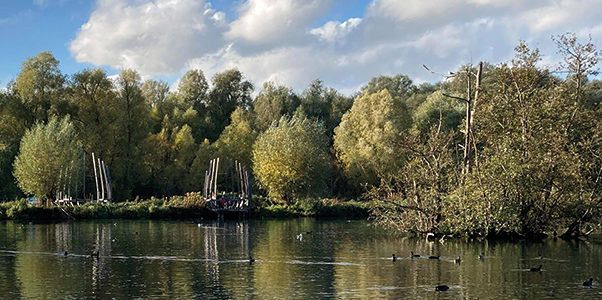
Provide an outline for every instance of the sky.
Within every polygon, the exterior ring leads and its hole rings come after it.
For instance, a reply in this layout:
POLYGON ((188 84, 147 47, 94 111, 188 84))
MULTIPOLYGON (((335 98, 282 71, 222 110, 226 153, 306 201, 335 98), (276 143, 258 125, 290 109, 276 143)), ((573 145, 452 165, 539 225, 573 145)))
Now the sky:
POLYGON ((286 0, 0 0, 0 86, 4 86, 18 74, 22 61, 42 51, 50 51, 59 60, 62 72, 71 75, 86 68, 103 68, 110 76, 128 68, 137 70, 144 79, 164 80, 174 87, 188 69, 201 69, 207 78, 231 68, 236 68, 259 89, 266 80, 301 91, 314 79, 321 79, 325 84, 349 95, 376 76, 383 75, 406 74, 417 83, 439 81, 438 77, 424 70, 423 64, 442 73, 455 70, 463 64, 485 61, 495 64, 512 59, 514 47, 522 40, 543 53, 542 65, 554 67, 560 59, 550 37, 572 31, 585 43, 591 35, 592 42, 602 49, 602 0, 286 0))

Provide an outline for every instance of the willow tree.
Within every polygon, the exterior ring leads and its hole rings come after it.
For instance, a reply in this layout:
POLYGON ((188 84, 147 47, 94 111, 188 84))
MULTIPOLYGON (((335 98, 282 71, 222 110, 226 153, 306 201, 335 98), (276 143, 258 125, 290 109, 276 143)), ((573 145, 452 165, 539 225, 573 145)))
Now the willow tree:
POLYGON ((77 181, 72 174, 79 174, 79 168, 81 164, 77 162, 81 155, 81 148, 75 128, 68 117, 61 120, 52 117, 47 124, 39 123, 25 133, 21 142, 18 154, 14 162, 14 175, 18 182, 18 186, 27 194, 33 194, 42 199, 54 199, 57 192, 69 182, 73 183, 77 181))
POLYGON ((397 141, 401 138, 402 133, 410 127, 411 118, 404 104, 397 98, 393 98, 386 89, 379 92, 362 95, 355 100, 350 111, 344 115, 340 124, 335 130, 334 143, 338 158, 342 162, 346 176, 358 189, 364 185, 374 185, 378 183, 379 175, 393 172, 399 168, 400 156, 395 146, 397 141))
POLYGON ((290 203, 296 200, 306 197, 316 197, 328 195, 328 184, 331 174, 331 163, 328 151, 328 139, 324 132, 323 126, 316 122, 300 116, 296 116, 291 119, 283 117, 278 124, 273 124, 263 133, 259 136, 253 147, 253 156, 254 174, 260 186, 266 190, 271 198, 277 201, 290 203))

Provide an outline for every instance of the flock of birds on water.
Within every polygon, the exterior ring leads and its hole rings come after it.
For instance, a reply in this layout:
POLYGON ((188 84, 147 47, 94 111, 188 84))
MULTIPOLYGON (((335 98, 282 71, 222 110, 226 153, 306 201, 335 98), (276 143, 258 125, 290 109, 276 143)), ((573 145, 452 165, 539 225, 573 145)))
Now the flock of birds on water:
MULTIPOLYGON (((435 287, 435 291, 446 291, 451 288, 447 285, 438 285, 435 287)), ((593 288, 593 277, 588 280, 582 283, 583 286, 593 288)), ((543 265, 540 264, 538 267, 533 267, 528 270, 531 272, 541 272, 543 265)), ((410 257, 411 259, 418 258, 422 256, 418 254, 414 254, 411 250, 410 257)), ((432 256, 425 256, 426 258, 435 260, 439 260, 441 256, 436 256, 430 255, 432 256)), ((483 252, 476 257, 480 260, 485 260, 485 253, 483 252)), ((395 262, 400 258, 395 255, 397 254, 392 254, 392 261, 395 262)), ((454 263, 459 264, 461 263, 461 258, 459 255, 458 258, 454 259, 454 263)), ((540 254, 536 259, 543 259, 543 256, 540 254)))
MULTIPOLYGON (((435 285, 435 291, 447 291, 451 288, 447 285, 435 285)), ((585 287, 593 288, 593 277, 581 284, 585 287)), ((538 267, 533 267, 528 270, 531 272, 541 272, 543 265, 540 264, 538 267)), ((411 250, 410 255, 410 259, 421 258, 421 255, 415 253, 411 250)), ((88 256, 91 258, 99 258, 99 252, 95 251, 88 256)), ((440 256, 429 255, 431 256, 423 256, 429 259, 435 260, 439 260, 440 256)), ((476 257, 480 260, 485 260, 485 253, 483 252, 476 257)), ((455 264, 460 264, 462 260, 459 255, 457 258, 453 260, 455 264)), ((296 240, 303 241, 303 233, 301 233, 296 236, 296 240)), ((392 261, 395 262, 400 258, 396 254, 392 254, 392 261)), ((256 260, 250 255, 248 260, 249 264, 253 264, 256 260)), ((69 255, 68 251, 64 251, 63 256, 65 257, 69 255)), ((543 259, 543 256, 541 254, 535 259, 543 259)), ((312 234, 312 231, 308 231, 304 234, 308 235, 312 234)), ((203 227, 203 224, 199 223, 197 227, 203 227)), ((139 232, 135 232, 136 236, 139 232)), ((111 240, 114 242, 116 240, 111 240)))

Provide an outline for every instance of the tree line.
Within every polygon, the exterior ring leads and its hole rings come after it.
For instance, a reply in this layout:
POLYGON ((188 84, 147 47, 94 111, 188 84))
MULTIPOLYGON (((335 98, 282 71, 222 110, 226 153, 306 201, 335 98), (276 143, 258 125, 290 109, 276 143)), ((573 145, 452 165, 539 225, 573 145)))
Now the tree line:
MULTIPOLYGON (((209 160, 219 156, 225 165, 236 160, 249 167, 261 194, 267 195, 271 201, 291 204, 329 197, 366 200, 372 203, 372 218, 378 223, 405 231, 455 233, 482 235, 505 233, 534 234, 557 230, 572 236, 586 234, 600 226, 602 203, 600 195, 602 119, 602 82, 593 78, 600 55, 591 41, 580 43, 572 33, 553 38, 563 59, 558 68, 542 67, 540 53, 523 42, 516 46, 513 60, 499 64, 464 65, 440 82, 416 84, 406 75, 379 76, 372 79, 355 94, 346 96, 316 80, 299 95, 290 88, 269 82, 253 97, 254 86, 236 68, 216 74, 209 83, 201 70, 190 70, 180 80, 176 90, 171 92, 166 82, 153 80, 142 81, 136 70, 123 70, 115 80, 99 69, 87 69, 69 76, 61 73, 58 62, 48 51, 26 60, 16 78, 0 96, 0 199, 13 199, 27 193, 51 199, 65 176, 82 177, 81 156, 94 152, 110 166, 115 199, 124 200, 136 197, 167 196, 200 190, 209 160)), ((78 190, 77 180, 73 180, 73 189, 78 190)))

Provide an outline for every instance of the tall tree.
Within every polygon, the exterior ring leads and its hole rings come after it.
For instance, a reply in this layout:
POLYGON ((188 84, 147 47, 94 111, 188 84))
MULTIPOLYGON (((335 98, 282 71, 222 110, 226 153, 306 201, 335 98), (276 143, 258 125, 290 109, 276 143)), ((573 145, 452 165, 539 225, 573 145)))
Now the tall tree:
POLYGON ((65 103, 62 98, 64 90, 65 76, 61 74, 59 67, 59 61, 48 51, 40 52, 37 56, 28 58, 22 65, 21 70, 17 76, 14 88, 23 102, 32 112, 36 120, 46 122, 51 115, 60 115, 65 113, 65 103))
POLYGON ((117 197, 123 199, 130 198, 136 182, 144 181, 145 175, 141 166, 142 162, 142 151, 143 147, 142 143, 149 133, 148 127, 149 111, 142 93, 140 77, 138 73, 132 70, 123 70, 118 78, 116 82, 118 87, 116 100, 117 124, 117 155, 116 160, 113 166, 114 181, 118 192, 117 197))
POLYGON ((4 92, 0 91, 0 183, 0 201, 9 199, 13 199, 20 195, 20 191, 16 184, 16 180, 13 176, 13 161, 18 152, 19 145, 22 137, 30 126, 30 112, 16 95, 8 91, 4 92))
POLYGON ((116 144, 118 136, 117 131, 117 125, 115 121, 118 114, 118 110, 115 99, 116 95, 113 89, 113 84, 111 80, 107 78, 106 73, 100 69, 88 69, 74 74, 71 83, 71 101, 77 108, 77 114, 73 119, 80 133, 84 148, 87 153, 95 152, 97 154, 110 165, 115 156, 116 144))
POLYGON ((248 110, 252 107, 252 99, 251 94, 253 90, 253 85, 248 81, 244 80, 242 73, 235 69, 216 74, 212 79, 213 86, 208 96, 208 101, 207 106, 209 123, 212 129, 207 136, 210 140, 216 140, 220 133, 229 123, 231 114, 238 106, 248 110))

